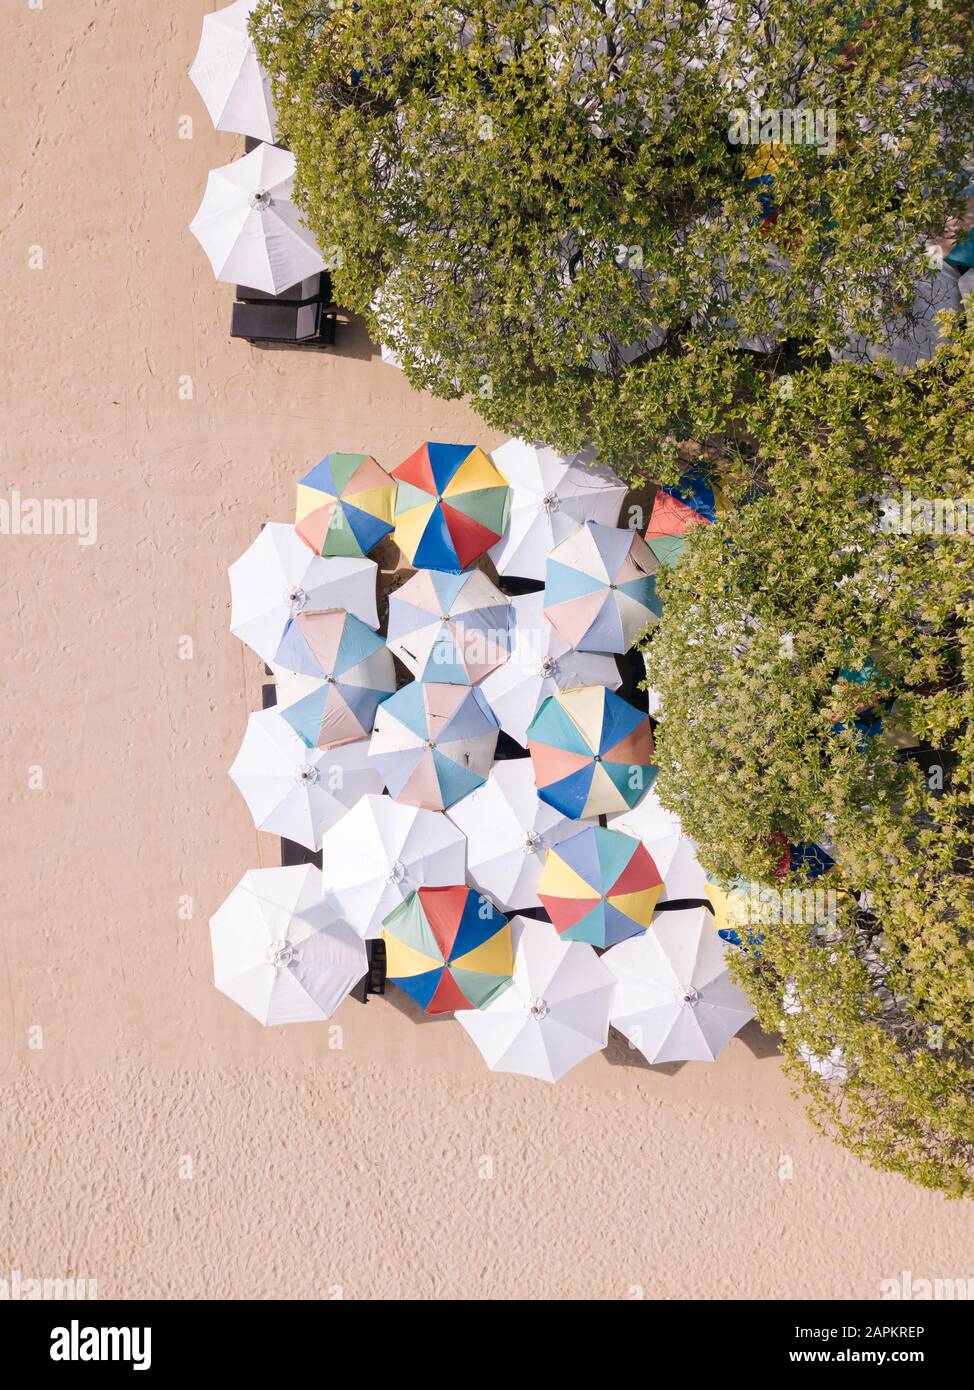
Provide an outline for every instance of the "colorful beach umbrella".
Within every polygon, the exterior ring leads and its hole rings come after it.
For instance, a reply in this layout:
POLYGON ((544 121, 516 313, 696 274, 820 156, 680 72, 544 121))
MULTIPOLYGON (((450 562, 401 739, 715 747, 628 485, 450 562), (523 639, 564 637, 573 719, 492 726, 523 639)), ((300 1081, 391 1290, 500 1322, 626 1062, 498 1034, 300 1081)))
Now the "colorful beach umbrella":
POLYGON ((202 202, 189 228, 206 252, 217 280, 237 283, 275 294, 327 268, 312 232, 305 226, 291 197, 296 166, 295 155, 272 144, 260 144, 250 153, 232 163, 210 171, 202 202))
POLYGON ((514 613, 509 599, 479 569, 457 574, 421 569, 389 597, 388 646, 418 680, 469 685, 476 684, 505 661, 509 653, 514 625, 514 613))
POLYGON ((367 953, 362 939, 321 901, 318 873, 311 865, 249 870, 210 920, 215 986, 267 1026, 329 1019, 368 969, 367 953))
POLYGON ((510 984, 513 967, 511 932, 506 918, 480 893, 463 885, 419 888, 385 918, 382 933, 387 955, 387 977, 430 1014, 485 1006, 510 984))
POLYGON ((341 557, 325 559, 312 555, 287 523, 267 523, 245 553, 229 567, 232 604, 230 631, 254 650, 268 664, 274 663, 289 625, 301 612, 342 608, 372 628, 378 628, 376 597, 377 565, 367 558, 341 557))
POLYGON ((236 0, 236 2, 203 17, 201 39, 189 76, 204 102, 215 129, 251 136, 259 140, 273 143, 277 138, 270 77, 259 65, 254 43, 249 33, 248 21, 259 0, 236 0))
POLYGON ((640 536, 631 530, 587 522, 553 549, 547 561, 544 601, 544 613, 566 643, 580 651, 624 654, 647 625, 658 622, 661 613, 654 576, 659 563, 640 536))
POLYGON ((623 833, 592 825, 561 841, 557 846, 548 851, 537 892, 553 924, 564 939, 586 942, 603 949, 645 930, 651 922, 655 905, 662 892, 662 879, 655 863, 642 843, 623 833))
POLYGON ((372 736, 377 707, 397 688, 393 657, 380 636, 353 615, 340 608, 299 614, 287 629, 277 652, 277 663, 296 674, 320 678, 321 685, 281 711, 284 718, 309 747, 330 748, 372 736))
POLYGON ((540 800, 536 790, 530 758, 520 758, 496 763, 483 785, 449 808, 447 815, 467 837, 467 880, 507 912, 541 906, 536 890, 548 849, 577 831, 577 824, 540 800))
POLYGON ((598 687, 567 690, 546 699, 528 729, 528 742, 539 796, 567 816, 575 819, 613 813, 633 807, 655 779, 653 738, 647 716, 611 691, 598 687))
POLYGON ((563 941, 551 924, 516 917, 510 924, 516 942, 514 972, 510 986, 480 1010, 458 1010, 455 1015, 493 1071, 516 1073, 554 1082, 587 1057, 605 1048, 608 1040, 609 1014, 615 990, 614 979, 588 944, 563 941))
POLYGON ((368 757, 368 742, 363 740, 327 750, 309 748, 275 707, 250 714, 244 738, 229 773, 247 803, 257 829, 284 837, 315 851, 320 847, 322 834, 342 817, 366 793, 382 793, 382 775, 368 757))
POLYGON ((489 551, 499 574, 544 581, 547 557, 555 545, 568 537, 583 521, 590 520, 615 527, 628 487, 605 465, 596 463, 593 449, 564 457, 551 448, 513 439, 492 451, 493 461, 512 487, 509 522, 500 540, 489 551))
POLYGON ((695 526, 713 523, 726 508, 726 504, 718 488, 700 471, 690 471, 682 476, 677 484, 660 488, 656 494, 645 539, 650 549, 661 565, 674 566, 685 548, 688 534, 695 526))
POLYGON ((393 512, 396 484, 374 458, 366 454, 334 452, 325 456, 297 485, 295 531, 313 552, 323 556, 349 555, 360 556, 367 553, 393 530, 393 512))
POLYGON ((379 706, 369 751, 391 795, 404 803, 441 811, 483 783, 492 765, 499 726, 482 693, 475 687, 446 684, 411 682, 379 706))
POLYGON ((622 682, 614 656, 574 651, 545 619, 543 594, 536 592, 514 597, 511 604, 514 615, 513 645, 508 660, 484 678, 481 688, 505 732, 523 746, 527 746, 527 728, 543 701, 557 691, 582 686, 602 686, 615 690, 622 682))
POLYGON ((428 442, 391 471, 399 486, 395 506, 395 539, 409 563, 417 567, 456 572, 465 569, 500 539, 506 525, 509 505, 508 484, 486 453, 476 446, 428 442))
POLYGON ((384 918, 419 886, 446 886, 464 881, 467 843, 462 832, 441 813, 403 805, 384 795, 366 795, 322 837, 322 898, 332 909, 365 938, 378 937, 384 918))
POLYGON ((660 902, 690 899, 703 900, 707 895, 708 884, 705 871, 698 861, 696 843, 684 833, 678 816, 662 807, 654 785, 634 807, 609 817, 608 824, 611 829, 633 836, 646 847, 663 879, 664 887, 660 902))
POLYGON ((728 976, 726 951, 734 949, 719 939, 706 909, 695 908, 659 914, 646 932, 616 945, 601 959, 618 983, 610 1021, 650 1063, 714 1060, 726 1044, 755 1014, 742 990, 728 976))

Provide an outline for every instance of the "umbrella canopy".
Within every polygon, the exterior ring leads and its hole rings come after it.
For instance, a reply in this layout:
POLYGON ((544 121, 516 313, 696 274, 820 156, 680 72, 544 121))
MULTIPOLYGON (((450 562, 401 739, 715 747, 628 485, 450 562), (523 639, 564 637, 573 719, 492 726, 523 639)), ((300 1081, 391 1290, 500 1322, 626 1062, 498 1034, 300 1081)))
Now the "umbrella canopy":
POLYGON ((500 574, 544 581, 546 560, 553 547, 573 533, 581 522, 591 520, 614 528, 628 488, 607 466, 594 463, 593 449, 565 457, 550 448, 512 439, 491 453, 495 463, 511 485, 510 519, 501 539, 488 552, 500 574))
POLYGON ((692 471, 683 475, 675 486, 664 486, 656 493, 645 539, 650 549, 660 564, 672 566, 678 560, 686 545, 687 534, 694 526, 713 523, 726 506, 721 493, 701 472, 692 471))
POLYGON ((310 230, 305 227, 291 198, 295 167, 294 155, 271 144, 262 144, 241 159, 209 172, 204 198, 189 228, 208 256, 217 280, 240 283, 274 295, 302 280, 326 269, 325 261, 310 230))
POLYGON ((483 783, 491 768, 498 735, 498 722, 478 688, 458 685, 411 682, 379 706, 369 752, 392 796, 405 803, 433 810, 444 810, 483 783))
POLYGON ((586 942, 602 949, 646 930, 663 887, 660 874, 646 847, 630 836, 598 826, 588 826, 548 851, 537 892, 552 922, 564 939, 586 942))
POLYGON ((618 943, 602 959, 618 983, 611 1021, 651 1063, 714 1059, 726 1044, 755 1014, 744 994, 728 975, 725 952, 729 949, 717 935, 707 909, 696 908, 660 914, 643 935, 618 943))
POLYGON ((366 939, 379 936, 384 918, 414 890, 422 886, 446 886, 462 882, 465 876, 466 844, 463 833, 442 814, 399 804, 387 796, 366 795, 322 837, 322 896, 329 906, 366 939))
POLYGON ((512 984, 482 1010, 458 1010, 455 1017, 477 1045, 492 1071, 512 1072, 554 1082, 582 1060, 607 1046, 609 1014, 615 990, 614 979, 588 944, 563 941, 551 924, 515 918, 511 924, 518 932, 512 984))
POLYGON ((210 920, 215 986, 267 1026, 329 1019, 369 968, 364 941, 321 902, 318 873, 311 865, 249 870, 210 920))
POLYGON ((201 96, 216 129, 251 136, 259 140, 273 143, 277 139, 270 78, 259 65, 254 44, 248 30, 248 20, 258 0, 235 0, 237 2, 204 16, 199 46, 189 76, 201 96))
POLYGON ((393 659, 381 636, 353 615, 340 609, 299 613, 287 629, 277 652, 278 663, 296 674, 320 678, 319 686, 281 711, 284 718, 309 747, 331 748, 371 736, 378 706, 397 688, 393 659))
POLYGON ((395 507, 395 540, 411 565, 457 573, 470 565, 500 539, 506 524, 509 505, 509 486, 486 453, 476 446, 427 442, 391 472, 399 484, 395 507))
POLYGON ((251 546, 229 569, 232 603, 230 631, 254 650, 267 664, 274 664, 290 623, 302 612, 343 608, 372 628, 378 628, 376 597, 377 565, 366 558, 338 557, 326 560, 312 555, 296 535, 293 526, 281 523, 267 523, 251 546))
POLYGON ((609 817, 608 824, 610 828, 633 836, 647 848, 663 879, 664 887, 660 901, 706 898, 708 886, 705 871, 698 861, 695 842, 683 833, 680 818, 662 807, 655 787, 651 787, 634 807, 609 817))
POLYGON ((387 976, 430 1014, 485 1006, 510 984, 513 967, 511 932, 506 918, 483 896, 467 886, 419 887, 384 919, 382 935, 387 951, 387 976))
POLYGON ((554 548, 547 561, 544 603, 546 616, 567 643, 578 650, 625 654, 647 624, 658 622, 661 614, 654 576, 659 564, 645 542, 634 531, 587 522, 554 548))
POLYGON ((529 758, 496 762, 484 784, 450 808, 447 815, 467 837, 467 876, 470 883, 508 911, 539 907, 541 903, 536 891, 547 851, 577 829, 577 824, 538 798, 529 758))
POLYGON ((527 746, 527 728, 544 700, 558 691, 581 686, 603 686, 615 690, 622 683, 618 667, 613 656, 577 652, 565 642, 546 619, 543 610, 544 595, 536 592, 514 597, 511 604, 514 615, 513 643, 508 661, 485 677, 481 687, 503 730, 523 746, 527 746))
POLYGON ((369 455, 337 452, 327 455, 297 484, 295 531, 313 552, 323 556, 364 555, 393 530, 393 512, 396 484, 374 458, 369 455))
POLYGON ((327 750, 309 749, 275 707, 250 714, 243 741, 229 772, 248 805, 257 828, 289 839, 315 851, 321 846, 321 835, 366 793, 382 793, 382 776, 368 757, 368 746, 365 740, 327 750))
POLYGON ((597 687, 567 690, 546 699, 528 728, 528 745, 540 798, 575 820, 620 811, 633 807, 655 779, 653 738, 647 716, 611 691, 597 687))
POLYGON ((389 598, 388 640, 390 649, 419 680, 468 685, 476 684, 508 658, 515 618, 510 601, 479 569, 457 574, 421 569, 389 598))

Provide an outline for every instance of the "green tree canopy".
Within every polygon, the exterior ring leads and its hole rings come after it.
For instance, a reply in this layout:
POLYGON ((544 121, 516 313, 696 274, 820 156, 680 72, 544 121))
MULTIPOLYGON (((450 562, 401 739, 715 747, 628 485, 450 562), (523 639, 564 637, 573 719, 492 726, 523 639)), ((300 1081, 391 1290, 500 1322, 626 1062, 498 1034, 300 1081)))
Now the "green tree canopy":
POLYGON ((824 932, 806 922, 763 926, 761 944, 737 962, 765 1025, 784 1032, 786 1053, 819 1121, 857 1154, 953 1195, 974 1193, 974 534, 974 327, 954 327, 948 343, 912 375, 842 366, 802 372, 789 399, 772 390, 753 408, 760 496, 693 533, 680 566, 662 582, 663 618, 648 645, 648 676, 663 704, 657 740, 661 795, 698 842, 702 862, 719 877, 774 885, 782 838, 794 843, 829 841, 838 862, 824 880, 838 893, 837 921, 824 932), (825 1080, 807 1067, 807 1056, 828 1057, 836 1048, 844 1059, 845 1080, 825 1080), (790 984, 801 1007, 785 1014, 781 999, 790 984))
POLYGON ((489 424, 570 449, 592 441, 624 470, 660 476, 677 440, 699 439, 743 419, 765 363, 740 344, 817 359, 852 330, 874 340, 911 299, 918 275, 930 271, 923 245, 959 207, 960 171, 974 125, 974 39, 968 7, 957 0, 868 0, 856 9, 825 0, 536 0, 273 0, 253 20, 261 58, 273 75, 281 136, 297 158, 296 199, 336 267, 336 293, 398 351, 411 382, 442 396, 470 394, 489 424), (752 168, 756 144, 734 142, 740 134, 775 143, 775 164, 752 168), (823 111, 817 145, 811 127, 788 130, 788 113, 823 111), (773 173, 773 185, 749 181, 762 168, 773 173), (766 123, 750 124, 752 106, 766 123))

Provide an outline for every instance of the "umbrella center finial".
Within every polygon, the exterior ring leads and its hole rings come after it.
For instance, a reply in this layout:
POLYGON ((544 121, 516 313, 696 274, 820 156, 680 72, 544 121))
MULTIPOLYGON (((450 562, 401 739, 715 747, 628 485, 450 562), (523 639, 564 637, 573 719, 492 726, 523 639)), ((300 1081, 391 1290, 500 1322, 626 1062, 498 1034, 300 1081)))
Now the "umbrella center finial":
POLYGON ((296 770, 295 777, 299 783, 312 784, 317 782, 319 778, 318 768, 310 764, 303 764, 296 770))
POLYGON ((618 590, 618 585, 614 582, 610 582, 609 586, 608 586, 610 590, 618 590))
POLYGON ((270 193, 263 189, 254 192, 250 201, 251 208, 256 211, 263 211, 272 206, 272 199, 270 193))
POLYGON ((545 1018, 549 1012, 549 1006, 546 1000, 542 997, 537 997, 531 1000, 529 1011, 531 1016, 539 1020, 545 1018))
POLYGON ((683 996, 683 1002, 691 1007, 695 1007, 699 1001, 699 995, 696 989, 689 987, 683 996))
POLYGON ((388 877, 389 882, 397 885, 403 882, 406 876, 406 867, 403 862, 397 859, 390 866, 388 877))
POLYGON ((427 738, 424 742, 424 748, 431 750, 435 747, 435 741, 431 738, 427 738))
POLYGON ((278 968, 283 968, 290 964, 295 957, 294 947, 284 939, 280 938, 271 941, 266 948, 266 957, 269 963, 278 968))
POLYGON ((288 590, 286 597, 286 601, 290 606, 292 614, 296 614, 304 608, 308 601, 308 596, 305 590, 298 586, 295 586, 288 590))
POLYGON ((557 661, 549 657, 545 657, 541 663, 541 672, 544 677, 553 677, 557 675, 559 669, 557 661))
POLYGON ((558 510, 560 503, 559 497, 553 493, 546 493, 541 500, 541 505, 544 511, 548 512, 558 510))
POLYGON ((599 763, 602 761, 602 756, 599 754, 594 754, 594 762, 599 763))
POLYGON ((543 848, 543 837, 536 829, 531 829, 525 832, 524 841, 524 848, 525 852, 533 852, 543 848))

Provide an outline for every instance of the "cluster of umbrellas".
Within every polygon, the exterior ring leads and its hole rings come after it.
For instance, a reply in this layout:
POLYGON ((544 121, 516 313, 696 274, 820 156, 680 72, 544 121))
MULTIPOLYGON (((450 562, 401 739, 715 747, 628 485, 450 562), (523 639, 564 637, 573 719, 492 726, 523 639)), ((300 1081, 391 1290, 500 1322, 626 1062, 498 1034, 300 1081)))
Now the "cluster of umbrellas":
POLYGON ((231 5, 204 17, 199 47, 189 74, 218 130, 247 135, 261 142, 245 157, 209 172, 203 200, 189 228, 209 258, 216 280, 242 284, 273 295, 327 268, 325 258, 291 199, 296 163, 292 153, 275 145, 276 125, 269 77, 260 67, 247 24, 259 0, 236 0, 231 5))
POLYGON ((331 452, 298 482, 294 525, 269 521, 230 571, 231 629, 277 677, 277 706, 252 714, 230 772, 260 828, 322 853, 322 866, 249 871, 211 921, 217 986, 265 1024, 328 1018, 367 970, 366 941, 384 939, 389 979, 428 1013, 453 1013, 492 1067, 553 1080, 605 1044, 613 1024, 651 1061, 712 1058, 752 1013, 727 974, 725 954, 693 843, 656 796, 653 736, 648 716, 622 695, 618 659, 660 614, 654 575, 673 556, 652 546, 712 517, 714 499, 692 485, 657 496, 648 540, 617 523, 627 489, 605 465, 513 440, 490 455, 476 446, 428 442, 391 469, 367 454, 331 452), (380 631, 374 546, 391 535, 412 573, 388 595, 388 615, 380 631), (513 579, 535 591, 511 596, 504 585, 513 579), (503 732, 511 756, 495 756, 503 732))

